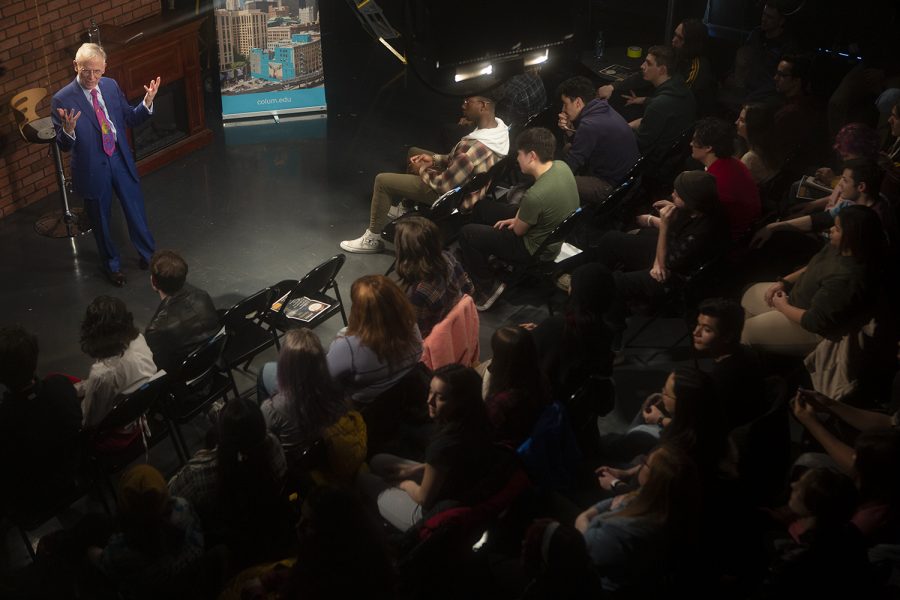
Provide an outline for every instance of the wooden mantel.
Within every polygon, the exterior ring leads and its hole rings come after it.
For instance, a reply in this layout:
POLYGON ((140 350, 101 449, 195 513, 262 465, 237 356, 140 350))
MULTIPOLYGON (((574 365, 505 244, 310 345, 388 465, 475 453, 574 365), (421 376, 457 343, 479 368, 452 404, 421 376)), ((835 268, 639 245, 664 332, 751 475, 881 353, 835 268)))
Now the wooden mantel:
POLYGON ((123 27, 100 24, 101 42, 108 55, 106 76, 116 79, 131 104, 136 104, 145 94, 144 86, 152 79, 160 75, 163 86, 183 79, 187 105, 188 133, 186 137, 137 161, 138 173, 145 175, 211 142, 213 138, 212 132, 206 127, 199 55, 199 29, 205 17, 189 11, 164 13, 123 27))

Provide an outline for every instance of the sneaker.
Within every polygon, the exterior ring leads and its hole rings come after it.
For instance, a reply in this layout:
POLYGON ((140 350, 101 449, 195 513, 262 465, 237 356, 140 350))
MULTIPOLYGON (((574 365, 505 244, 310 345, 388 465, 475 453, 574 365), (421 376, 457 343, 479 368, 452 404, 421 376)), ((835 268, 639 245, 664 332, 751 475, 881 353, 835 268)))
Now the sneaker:
POLYGON ((387 215, 390 220, 394 220, 400 217, 410 211, 401 202, 396 205, 392 205, 388 211, 387 215))
POLYGON ((499 283, 489 295, 482 300, 480 304, 476 305, 477 311, 482 312, 489 310, 506 289, 506 285, 503 283, 499 283))
POLYGON ((570 294, 571 284, 571 274, 565 273, 558 277, 555 281, 556 287, 565 292, 570 294))
POLYGON ((372 233, 367 229, 365 233, 360 237, 354 240, 348 240, 340 242, 340 247, 344 250, 351 253, 360 253, 365 254, 382 252, 384 245, 378 235, 372 233))

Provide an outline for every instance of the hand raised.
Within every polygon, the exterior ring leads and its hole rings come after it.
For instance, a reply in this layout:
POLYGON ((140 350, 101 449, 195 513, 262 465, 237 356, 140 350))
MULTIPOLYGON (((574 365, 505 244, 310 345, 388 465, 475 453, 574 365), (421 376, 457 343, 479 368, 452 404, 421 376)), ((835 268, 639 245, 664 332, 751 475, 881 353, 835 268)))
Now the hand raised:
POLYGON ((149 86, 144 86, 145 92, 144 104, 149 108, 151 106, 160 86, 161 79, 162 78, 158 77, 154 80, 150 80, 149 86))
POLYGON ((74 108, 69 111, 64 110, 66 109, 59 108, 57 111, 62 121, 63 128, 65 132, 71 135, 74 134, 76 124, 82 113, 78 110, 77 114, 74 108))

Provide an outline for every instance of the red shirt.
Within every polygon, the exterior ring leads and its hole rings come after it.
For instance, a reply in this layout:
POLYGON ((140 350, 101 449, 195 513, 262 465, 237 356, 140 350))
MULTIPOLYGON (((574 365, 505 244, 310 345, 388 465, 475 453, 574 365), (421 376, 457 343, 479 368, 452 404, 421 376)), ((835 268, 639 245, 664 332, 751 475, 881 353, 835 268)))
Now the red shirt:
POLYGON ((739 160, 731 157, 719 158, 708 167, 707 171, 715 177, 719 199, 729 223, 731 236, 733 240, 737 239, 749 229, 752 223, 761 216, 761 206, 758 188, 746 166, 739 160))

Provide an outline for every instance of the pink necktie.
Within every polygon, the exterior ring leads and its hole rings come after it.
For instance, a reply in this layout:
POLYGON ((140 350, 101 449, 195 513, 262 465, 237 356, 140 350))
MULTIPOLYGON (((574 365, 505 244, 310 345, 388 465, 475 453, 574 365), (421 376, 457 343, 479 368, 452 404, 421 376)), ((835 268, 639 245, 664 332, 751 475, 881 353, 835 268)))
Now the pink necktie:
POLYGON ((102 144, 104 152, 111 157, 115 151, 115 136, 112 130, 112 127, 103 109, 99 103, 97 89, 92 89, 91 94, 94 110, 100 126, 102 134, 102 144))

